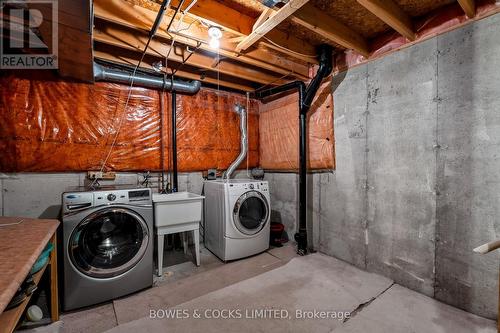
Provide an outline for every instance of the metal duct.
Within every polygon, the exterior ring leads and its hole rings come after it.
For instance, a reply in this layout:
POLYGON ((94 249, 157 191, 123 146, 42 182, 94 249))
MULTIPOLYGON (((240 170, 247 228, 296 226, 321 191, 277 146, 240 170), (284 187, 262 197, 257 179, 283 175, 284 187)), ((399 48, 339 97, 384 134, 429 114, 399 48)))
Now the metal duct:
MULTIPOLYGON (((139 86, 156 89, 160 89, 170 91, 175 91, 180 93, 193 94, 197 93, 201 87, 201 81, 192 81, 188 82, 175 79, 173 80, 166 80, 162 77, 150 75, 140 74, 136 74, 133 80, 134 85, 139 86)), ((126 84, 131 84, 132 80, 132 72, 129 71, 111 68, 106 67, 94 62, 93 66, 94 74, 94 79, 97 81, 105 81, 126 84)))
POLYGON ((236 169, 243 161, 246 157, 248 149, 247 129, 246 126, 247 121, 246 120, 247 116, 246 111, 244 107, 238 104, 235 105, 235 110, 240 116, 240 130, 241 136, 240 153, 238 157, 236 158, 223 175, 223 178, 230 179, 232 174, 236 169))

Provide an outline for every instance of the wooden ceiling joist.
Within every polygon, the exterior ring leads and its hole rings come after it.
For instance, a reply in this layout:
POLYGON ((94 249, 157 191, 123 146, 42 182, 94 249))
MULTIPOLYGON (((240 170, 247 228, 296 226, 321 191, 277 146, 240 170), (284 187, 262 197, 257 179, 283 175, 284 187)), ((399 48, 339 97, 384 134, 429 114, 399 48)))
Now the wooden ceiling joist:
POLYGON ((285 20, 298 10, 308 2, 308 0, 289 0, 289 2, 280 9, 274 13, 271 17, 261 24, 254 30, 242 41, 236 46, 236 51, 239 52, 246 50, 274 28, 285 20))
POLYGON ((57 37, 58 41, 58 72, 60 76, 75 78, 82 81, 89 82, 93 82, 92 60, 93 62, 92 49, 91 23, 92 1, 84 0, 75 2, 70 0, 59 0, 57 8, 58 9, 57 22, 52 20, 56 18, 52 16, 53 6, 43 2, 33 2, 26 4, 32 9, 38 10, 41 14, 43 18, 42 24, 38 28, 43 40, 51 47, 52 41, 52 25, 57 23, 58 29, 57 37))
MULTIPOLYGON (((252 30, 253 24, 252 20, 248 20, 248 16, 215 0, 200 0, 195 3, 195 5, 189 9, 188 15, 192 15, 213 23, 216 25, 220 25, 228 31, 239 34, 248 35, 252 30), (220 23, 223 18, 223 24, 220 23)), ((180 2, 179 0, 172 0, 171 5, 173 7, 178 7, 180 2)), ((184 4, 182 9, 185 9, 189 6, 190 2, 184 4)))
POLYGON ((306 4, 292 16, 292 21, 316 33, 326 39, 327 39, 348 49, 352 49, 364 56, 369 56, 369 49, 367 41, 359 34, 346 26, 337 20, 326 14, 319 9, 309 4, 306 4))
MULTIPOLYGON (((275 13, 274 9, 268 8, 261 14, 257 20, 253 18, 214 0, 203 0, 201 3, 197 2, 190 10, 187 15, 199 19, 206 21, 210 24, 222 27, 225 32, 230 32, 239 36, 231 38, 231 42, 240 43, 248 35, 275 13)), ((314 58, 315 52, 315 48, 307 42, 283 31, 275 29, 268 32, 265 37, 266 39, 259 42, 264 46, 279 51, 287 55, 309 63, 317 64, 317 60, 314 58)), ((178 6, 180 0, 173 0, 173 7, 178 6)))
POLYGON ((476 14, 476 5, 474 0, 458 0, 459 3, 462 8, 466 14, 468 18, 474 18, 476 14))
MULTIPOLYGON (((221 40, 221 46, 218 50, 219 55, 223 57, 271 71, 283 75, 291 75, 304 80, 309 79, 309 67, 305 65, 299 64, 290 60, 259 49, 252 49, 242 55, 234 51, 234 44, 221 40)), ((138 30, 149 32, 156 17, 156 12, 119 0, 94 0, 94 16, 102 20, 138 30)), ((166 32, 168 21, 164 19, 161 26, 157 32, 157 36, 171 40, 173 34, 177 42, 193 47, 195 47, 201 42, 200 49, 215 54, 214 50, 208 45, 208 35, 205 28, 192 22, 187 21, 181 26, 182 32, 166 32)), ((178 22, 176 19, 173 24, 175 28, 178 22)))
MULTIPOLYGON (((176 71, 176 76, 186 79, 193 80, 200 80, 200 81, 215 85, 219 85, 225 87, 238 90, 250 92, 256 90, 252 87, 241 84, 227 81, 223 80, 219 80, 190 72, 181 70, 176 71)), ((94 55, 96 59, 101 60, 112 62, 114 63, 132 66, 136 66, 140 58, 135 58, 123 56, 118 56, 114 53, 99 50, 95 50, 94 55)), ((145 66, 140 66, 145 68, 152 69, 145 66)))
POLYGON ((271 16, 276 12, 271 8, 266 8, 260 15, 255 22, 252 27, 252 31, 253 31, 257 28, 263 23, 271 16))
POLYGON ((414 31, 413 24, 411 17, 402 10, 398 4, 391 0, 358 0, 356 1, 403 36, 412 41, 416 40, 416 35, 414 31))
POLYGON ((318 64, 315 47, 310 44, 306 41, 295 37, 289 33, 284 32, 276 29, 268 33, 264 38, 269 41, 265 43, 260 43, 264 46, 286 54, 297 59, 299 59, 307 63, 314 64, 318 64))
MULTIPOLYGON (((275 83, 277 84, 286 83, 286 81, 280 80, 276 77, 248 67, 249 66, 239 66, 233 63, 225 62, 218 62, 218 66, 213 67, 214 58, 198 52, 191 54, 187 52, 185 47, 178 45, 171 50, 170 43, 162 42, 157 39, 153 39, 150 43, 147 54, 164 59, 168 54, 168 60, 174 61, 180 63, 187 59, 186 64, 204 69, 229 75, 238 78, 242 77, 250 81, 265 84, 275 83)), ((96 26, 93 35, 94 41, 133 51, 140 53, 144 50, 148 37, 146 33, 130 33, 129 29, 123 29, 115 25, 109 25, 103 28, 96 26)))

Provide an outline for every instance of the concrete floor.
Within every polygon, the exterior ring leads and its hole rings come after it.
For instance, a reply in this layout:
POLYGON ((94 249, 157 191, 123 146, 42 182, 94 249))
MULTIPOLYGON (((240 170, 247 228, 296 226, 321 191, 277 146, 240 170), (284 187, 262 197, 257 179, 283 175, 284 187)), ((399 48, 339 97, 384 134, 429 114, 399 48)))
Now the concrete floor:
MULTIPOLYGON (((120 325, 106 332, 109 333, 162 332, 243 332, 374 332, 465 332, 496 332, 495 322, 470 314, 398 285, 388 278, 361 270, 335 258, 320 254, 313 254, 305 257, 294 258, 289 262, 264 273, 206 294, 173 307, 156 304, 149 307, 156 315, 149 315, 120 325), (313 317, 315 311, 326 311, 336 318, 303 317, 299 314, 306 312, 313 317), (262 309, 279 311, 273 315, 267 314, 265 318, 254 319, 262 309), (162 311, 166 309, 177 310, 175 318, 166 318, 162 311), (225 316, 229 316, 229 311, 234 311, 231 318, 212 318, 220 315, 221 311, 226 311, 225 316)), ((129 309, 141 303, 140 296, 133 302, 128 302, 129 309)), ((220 278, 217 274, 211 274, 211 280, 220 278)))
POLYGON ((154 276, 154 287, 110 302, 62 314, 59 322, 39 328, 19 331, 25 333, 76 333, 85 332, 100 333, 122 324, 138 319, 149 314, 149 310, 152 306, 159 307, 174 306, 203 295, 210 292, 252 277, 283 265, 296 255, 292 246, 286 246, 282 248, 273 248, 262 254, 245 259, 225 264, 204 247, 200 248, 200 256, 201 266, 195 267, 191 250, 187 255, 178 250, 165 251, 163 277, 154 276), (215 283, 204 283, 212 276, 221 276, 215 283))
POLYGON ((319 253, 297 259, 292 246, 273 249, 251 258, 224 264, 206 250, 202 248, 201 267, 195 267, 183 253, 172 253, 170 260, 184 261, 165 269, 165 275, 156 281, 153 288, 98 306, 62 315, 61 321, 33 332, 172 332, 209 332, 234 331, 236 327, 239 332, 359 332, 363 331, 386 332, 496 332, 495 322, 462 311, 400 286, 387 278, 360 270, 349 264, 319 253), (204 310, 241 309, 245 317, 250 310, 271 309, 286 310, 289 314, 289 320, 277 319, 192 319, 192 311, 200 309, 204 310), (296 309, 309 310, 338 311, 351 313, 351 319, 296 319, 295 314, 296 309), (155 311, 174 308, 190 313, 190 319, 150 319, 151 310, 155 311))

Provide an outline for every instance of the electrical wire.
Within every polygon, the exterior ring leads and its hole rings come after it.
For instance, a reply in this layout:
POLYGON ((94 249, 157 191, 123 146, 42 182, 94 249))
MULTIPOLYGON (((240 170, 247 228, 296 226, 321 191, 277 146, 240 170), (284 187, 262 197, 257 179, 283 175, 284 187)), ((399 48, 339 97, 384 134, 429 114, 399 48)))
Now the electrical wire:
POLYGON ((177 14, 182 7, 185 1, 186 0, 181 0, 181 1, 175 10, 171 20, 170 21, 167 27, 166 31, 169 32, 170 30, 171 25, 172 25, 175 18, 177 14))
POLYGON ((295 54, 299 56, 316 59, 318 57, 315 55, 311 55, 305 54, 291 50, 292 49, 287 48, 276 43, 270 39, 264 36, 263 39, 265 39, 265 40, 278 48, 282 49, 288 52, 295 54))
MULTIPOLYGON (((187 27, 180 29, 179 28, 182 22, 180 19, 177 30, 173 31, 173 33, 178 34, 183 31, 188 30, 190 29, 193 24, 197 22, 201 22, 201 21, 197 19, 198 20, 193 20, 187 27)), ((172 31, 167 31, 167 32, 172 39, 171 46, 167 54, 167 58, 170 54, 177 37, 176 35, 171 35, 170 32, 172 31)), ((187 35, 181 35, 187 38, 192 39, 199 42, 191 37, 187 37, 187 35)))
MULTIPOLYGON (((275 80, 254 90, 253 93, 255 93, 279 81, 280 81, 293 74, 293 71, 289 72, 291 73, 286 74, 279 78, 278 78, 275 80)), ((290 83, 293 80, 289 80, 290 83)))
MULTIPOLYGON (((177 28, 173 33, 178 34, 183 31, 190 29, 192 25, 196 22, 202 22, 197 19, 192 21, 187 27, 180 29, 185 16, 194 5, 196 4, 197 0, 193 0, 184 11, 180 11, 182 12, 181 18, 178 20, 177 28)), ((189 56, 181 63, 180 67, 175 70, 176 71, 172 70, 171 77, 173 81, 174 76, 180 68, 182 68, 187 61, 192 55, 201 46, 201 42, 197 41, 197 45, 195 49, 191 51, 189 56)), ((168 59, 173 48, 176 40, 177 35, 173 36, 170 33, 170 24, 167 28, 167 33, 171 36, 172 40, 169 50, 166 56, 166 67, 168 70, 168 59)), ((177 9, 172 18, 172 22, 179 10, 182 6, 184 0, 183 0, 177 9)))

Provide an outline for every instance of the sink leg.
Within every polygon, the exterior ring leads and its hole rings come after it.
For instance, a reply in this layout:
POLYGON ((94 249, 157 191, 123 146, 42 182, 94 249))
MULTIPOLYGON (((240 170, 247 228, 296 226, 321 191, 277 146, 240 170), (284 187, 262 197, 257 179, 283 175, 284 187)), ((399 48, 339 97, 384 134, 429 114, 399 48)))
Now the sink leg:
POLYGON ((184 253, 185 255, 186 253, 187 255, 189 246, 188 241, 188 236, 186 232, 182 232, 181 235, 183 243, 184 253))
POLYGON ((158 235, 157 238, 157 245, 158 251, 157 255, 158 267, 158 276, 162 276, 163 261, 164 243, 164 235, 158 235))
POLYGON ((193 230, 193 237, 195 248, 196 265, 199 266, 200 266, 200 256, 199 235, 199 229, 195 229, 197 230, 193 230))

